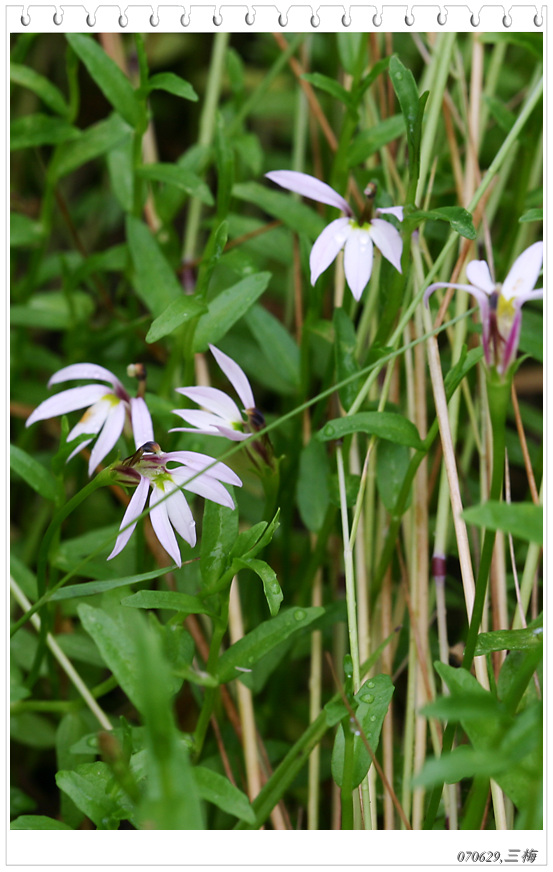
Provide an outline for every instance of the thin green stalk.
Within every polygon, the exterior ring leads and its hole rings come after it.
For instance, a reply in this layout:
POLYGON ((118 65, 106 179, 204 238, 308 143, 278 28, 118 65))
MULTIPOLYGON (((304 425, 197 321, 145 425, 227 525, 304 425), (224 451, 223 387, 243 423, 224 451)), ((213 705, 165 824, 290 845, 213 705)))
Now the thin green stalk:
MULTIPOLYGON (((214 625, 206 669, 209 674, 215 675, 219 658, 220 647, 228 626, 230 590, 230 584, 221 595, 221 607, 220 614, 214 625)), ((218 693, 218 688, 206 688, 204 700, 194 735, 195 751, 196 760, 200 757, 207 729, 218 693)))
MULTIPOLYGON (((216 124, 216 115, 224 70, 225 57, 230 35, 228 32, 217 32, 214 36, 212 54, 199 130, 198 145, 207 146, 212 143, 216 124)), ((198 198, 192 198, 189 207, 182 257, 185 263, 194 259, 200 222, 202 203, 198 198)))

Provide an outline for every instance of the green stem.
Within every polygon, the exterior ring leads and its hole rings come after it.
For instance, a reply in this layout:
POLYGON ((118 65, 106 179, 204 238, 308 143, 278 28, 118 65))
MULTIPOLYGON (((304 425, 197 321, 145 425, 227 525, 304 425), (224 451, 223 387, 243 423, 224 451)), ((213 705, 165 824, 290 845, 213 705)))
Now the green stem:
POLYGON ((349 637, 353 671, 353 689, 355 694, 360 686, 360 672, 357 621, 357 610, 352 546, 350 542, 346 489, 342 448, 338 444, 337 449, 337 461, 343 536, 344 550, 344 562, 348 624, 349 637))
MULTIPOLYGON (((221 609, 219 618, 215 620, 206 670, 211 676, 216 673, 220 647, 228 626, 230 591, 230 585, 221 597, 221 609)), ((218 688, 207 688, 202 708, 198 720, 195 733, 195 754, 196 760, 200 757, 207 730, 218 693, 218 688)))

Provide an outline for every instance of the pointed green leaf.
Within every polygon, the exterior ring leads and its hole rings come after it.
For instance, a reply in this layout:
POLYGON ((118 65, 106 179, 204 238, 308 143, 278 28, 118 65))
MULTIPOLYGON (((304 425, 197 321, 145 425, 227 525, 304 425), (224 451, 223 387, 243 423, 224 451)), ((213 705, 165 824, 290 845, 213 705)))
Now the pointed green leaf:
POLYGON ((20 64, 10 63, 10 80, 14 83, 26 88, 32 91, 52 110, 63 117, 67 117, 69 112, 69 107, 62 93, 53 83, 30 67, 20 64))
POLYGON ((184 293, 174 270, 168 262, 157 241, 145 224, 130 214, 126 219, 127 237, 134 268, 134 287, 139 297, 152 313, 156 317, 160 316, 167 308, 173 300, 183 297, 184 293))
POLYGON ((153 90, 162 90, 188 100, 193 101, 198 101, 198 96, 191 84, 176 74, 169 72, 164 72, 155 74, 149 78, 147 86, 150 93, 153 90))
POLYGON ((177 164, 155 163, 139 167, 136 172, 142 178, 175 186, 209 206, 213 205, 213 197, 207 185, 200 177, 190 170, 177 164))
POLYGON ((251 558, 244 559, 240 558, 236 558, 234 562, 240 567, 250 569, 257 574, 263 583, 264 591, 270 611, 272 617, 277 615, 279 611, 281 602, 283 601, 283 594, 275 572, 266 562, 251 558))
POLYGON ((212 803, 226 812, 250 824, 255 824, 255 815, 247 796, 222 775, 204 766, 196 766, 193 770, 194 778, 200 797, 206 801, 212 803))
POLYGON ((58 486, 56 480, 48 470, 34 458, 17 446, 10 444, 10 468, 16 472, 29 486, 46 499, 55 501, 58 491, 58 486))
POLYGON ((145 121, 145 112, 139 101, 130 81, 117 65, 107 54, 98 42, 90 36, 77 33, 66 33, 67 40, 109 102, 130 125, 134 127, 141 126, 145 121))
POLYGON ((12 121, 10 127, 10 150, 14 150, 45 145, 53 145, 78 138, 80 134, 79 130, 64 120, 40 113, 36 113, 12 121))
POLYGON ((165 336, 170 334, 179 327, 197 318, 203 313, 207 311, 207 306, 194 296, 187 295, 183 295, 172 302, 158 317, 154 319, 146 336, 146 342, 151 343, 156 342, 165 336))
POLYGON ((462 513, 462 517, 467 523, 486 528, 510 533, 515 537, 528 541, 543 544, 543 507, 530 502, 509 504, 497 501, 489 501, 480 505, 469 508, 462 513))
POLYGON ((135 608, 154 609, 164 609, 177 611, 184 614, 212 614, 199 597, 175 591, 155 591, 143 590, 126 597, 121 600, 122 605, 135 608))
POLYGON ((62 822, 45 816, 37 815, 22 815, 10 823, 10 830, 70 830, 73 828, 62 822))
POLYGON ((362 412, 353 415, 331 420, 317 433, 317 438, 322 441, 337 440, 356 432, 364 432, 368 434, 373 434, 383 439, 420 450, 423 445, 416 427, 413 423, 398 413, 388 412, 362 412))
POLYGON ((261 272, 249 276, 219 294, 209 304, 207 313, 201 316, 197 326, 194 338, 194 352, 205 351, 210 343, 215 345, 247 311, 251 308, 268 286, 271 276, 270 272, 261 272))

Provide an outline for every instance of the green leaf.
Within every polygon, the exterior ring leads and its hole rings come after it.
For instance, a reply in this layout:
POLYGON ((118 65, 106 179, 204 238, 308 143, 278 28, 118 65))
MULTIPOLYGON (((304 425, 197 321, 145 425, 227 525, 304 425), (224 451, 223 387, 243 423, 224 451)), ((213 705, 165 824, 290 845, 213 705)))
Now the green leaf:
POLYGON ((501 129, 505 133, 509 133, 516 120, 516 115, 510 110, 506 106, 503 101, 502 101, 496 97, 484 95, 484 99, 489 108, 491 114, 501 129))
POLYGON ((187 749, 176 727, 171 698, 172 675, 170 665, 163 654, 161 639, 152 626, 145 624, 141 630, 137 625, 134 641, 136 666, 140 677, 139 708, 145 725, 145 790, 137 810, 137 818, 141 829, 148 828, 163 830, 190 830, 203 828, 203 812, 187 749))
MULTIPOLYGON (((343 308, 335 308, 333 315, 333 321, 335 333, 335 341, 334 345, 337 381, 340 382, 352 376, 360 370, 356 355, 356 348, 357 342, 355 328, 352 321, 343 308)), ((355 400, 360 389, 360 380, 353 380, 338 388, 341 403, 345 410, 350 408, 355 400)))
POLYGON ((519 345, 520 350, 543 364, 543 339, 544 323, 542 314, 526 306, 522 320, 519 345))
POLYGON ((27 216, 13 211, 10 215, 10 247, 17 248, 33 247, 39 244, 42 240, 44 236, 44 226, 38 221, 34 221, 27 216))
POLYGON ((488 654, 494 651, 511 650, 523 650, 532 649, 543 645, 543 627, 536 627, 532 629, 528 628, 513 630, 501 630, 479 634, 477 639, 475 651, 475 656, 488 654))
POLYGON ((355 75, 359 61, 359 57, 365 37, 365 35, 361 32, 338 31, 336 35, 340 62, 349 75, 355 75))
POLYGON ((181 77, 170 72, 155 74, 149 78, 147 86, 149 93, 153 90, 162 90, 188 100, 196 102, 199 98, 192 85, 181 77))
POLYGON ((225 220, 218 224, 215 222, 204 250, 202 261, 198 273, 196 288, 196 295, 203 297, 206 295, 210 280, 216 265, 220 259, 224 251, 228 238, 228 222, 225 220))
POLYGON ((212 803, 224 811, 250 824, 255 824, 256 818, 247 796, 222 775, 202 765, 193 768, 194 779, 200 796, 204 800, 212 803))
POLYGON ((543 543, 543 507, 530 502, 509 504, 498 501, 489 501, 480 505, 466 509, 461 516, 467 523, 486 528, 510 533, 514 536, 532 542, 543 543))
POLYGON ((170 334, 183 324, 191 321, 198 317, 203 313, 207 311, 207 306, 194 296, 187 295, 183 295, 172 302, 158 317, 154 319, 146 336, 146 342, 151 343, 156 342, 165 336, 170 334))
POLYGON ((145 122, 145 112, 129 80, 117 65, 94 39, 86 35, 75 33, 67 33, 66 38, 72 48, 86 67, 89 73, 107 99, 120 115, 133 127, 141 127, 145 122))
POLYGON ((38 328, 46 330, 63 330, 73 327, 75 323, 89 321, 95 307, 94 301, 85 292, 78 290, 73 290, 70 295, 60 291, 42 291, 33 295, 25 305, 13 305, 10 309, 10 321, 12 325, 38 328))
POLYGON ((10 63, 10 81, 32 91, 52 110, 63 117, 67 117, 69 113, 69 108, 64 96, 61 92, 53 83, 30 67, 14 63, 10 63))
POLYGON ((45 816, 37 815, 22 815, 10 823, 10 830, 70 830, 73 828, 62 822, 45 816))
POLYGON ((269 608, 272 617, 276 616, 279 611, 281 602, 283 601, 283 594, 275 572, 266 562, 251 558, 235 558, 234 562, 240 567, 250 569, 259 576, 262 581, 265 595, 269 608))
POLYGON ((539 221, 543 221, 543 208, 532 208, 523 214, 519 219, 519 223, 523 223, 539 221))
POLYGON ((329 491, 328 484, 329 466, 326 449, 317 438, 312 440, 301 450, 297 483, 297 500, 299 512, 303 523, 312 532, 318 532, 323 524, 329 504, 329 491))
POLYGON ((411 180, 418 179, 419 173, 422 121, 427 95, 419 96, 418 89, 412 72, 406 68, 396 55, 392 55, 389 64, 389 74, 404 118, 407 135, 409 158, 409 169, 411 180))
POLYGON ((238 535, 238 512, 236 508, 231 509, 206 499, 204 510, 200 551, 200 569, 204 586, 208 588, 213 587, 224 573, 230 564, 230 554, 238 535))
MULTIPOLYGON (((376 469, 376 481, 379 494, 385 507, 390 513, 394 513, 398 496, 402 488, 410 461, 410 453, 407 446, 391 442, 387 440, 381 440, 378 446, 376 469)), ((405 509, 409 508, 410 498, 406 502, 405 509)))
POLYGON ((298 233, 307 235, 312 241, 321 233, 325 226, 325 222, 313 209, 298 201, 290 194, 284 194, 268 186, 271 183, 267 181, 267 187, 253 182, 235 184, 232 192, 235 197, 252 203, 269 214, 285 223, 289 228, 298 233))
MULTIPOLYGON (((394 691, 394 687, 388 675, 379 674, 365 682, 354 697, 358 703, 355 713, 356 718, 363 733, 371 748, 375 753, 378 746, 382 725, 394 691)), ((353 778, 352 787, 357 787, 366 775, 372 762, 372 758, 360 735, 354 735, 353 746, 353 778)), ((331 763, 332 774, 335 781, 341 788, 343 773, 345 744, 344 727, 341 723, 336 734, 331 763)), ((357 725, 352 725, 352 730, 357 732, 357 725)))
POLYGON ((262 306, 255 304, 247 314, 245 320, 250 330, 269 366, 278 370, 278 374, 292 387, 298 389, 300 382, 300 353, 297 344, 280 321, 262 306))
POLYGON ((164 312, 172 301, 183 296, 183 290, 175 273, 162 252, 158 243, 145 224, 133 216, 128 215, 126 221, 127 238, 134 267, 134 287, 139 297, 156 318, 164 312))
POLYGON ((12 121, 10 127, 10 150, 14 150, 45 145, 53 145, 78 138, 80 134, 79 130, 65 121, 45 114, 37 113, 12 121))
POLYGON ((463 345, 459 359, 451 368, 448 372, 444 380, 447 401, 449 401, 461 383, 463 379, 468 373, 483 357, 483 350, 481 346, 471 349, 467 354, 467 346, 463 345))
POLYGON ((10 784, 10 817, 16 817, 35 810, 37 806, 36 802, 22 790, 10 784))
POLYGON ((99 830, 114 830, 118 828, 120 820, 128 818, 128 813, 123 810, 110 791, 112 779, 111 771, 105 763, 101 762, 79 764, 75 770, 61 770, 57 772, 55 778, 58 788, 68 795, 79 809, 94 823, 99 830))
POLYGON ((337 440, 356 432, 365 432, 393 442, 421 450, 423 444, 418 433, 417 429, 413 423, 398 413, 386 412, 362 412, 353 415, 331 420, 316 435, 322 441, 337 440))
POLYGON ((280 509, 278 509, 273 519, 269 524, 263 521, 256 524, 248 530, 241 532, 234 544, 230 554, 231 557, 255 557, 272 539, 276 530, 279 526, 280 509))
POLYGON ((201 316, 197 326, 194 338, 194 352, 205 351, 210 343, 215 345, 245 313, 251 308, 267 287, 271 278, 271 272, 260 272, 245 278, 231 287, 223 291, 208 304, 208 312, 201 316))
POLYGON ((310 607, 305 609, 295 608, 287 609, 275 617, 260 624, 224 652, 218 661, 217 674, 221 684, 240 677, 241 669, 248 669, 276 646, 293 634, 303 631, 314 621, 324 614, 324 609, 320 607, 310 607))
POLYGON ((207 185, 200 177, 190 170, 177 164, 155 163, 139 167, 136 171, 139 176, 148 180, 161 182, 175 187, 198 199, 208 206, 212 206, 214 202, 211 192, 207 185))
POLYGON ((51 165, 51 171, 55 179, 60 179, 86 163, 107 153, 123 143, 131 143, 132 129, 118 114, 114 113, 108 118, 90 126, 80 133, 76 140, 60 145, 51 165))
POLYGON ((115 619, 104 610, 83 603, 78 605, 77 612, 84 628, 96 644, 106 664, 116 678, 121 688, 135 706, 139 707, 141 699, 141 678, 137 671, 134 642, 115 619))
POLYGON ((34 458, 17 446, 10 444, 10 468, 16 472, 29 486, 46 499, 55 501, 58 492, 58 488, 56 480, 48 470, 34 458))
POLYGON ((349 109, 354 111, 355 107, 352 94, 339 84, 335 79, 317 72, 315 73, 304 73, 301 78, 312 84, 317 88, 324 91, 337 99, 349 109))
POLYGON ((348 166, 351 167, 357 166, 386 145, 399 137, 404 133, 405 127, 403 116, 398 114, 385 119, 381 121, 367 130, 363 130, 353 141, 348 151, 348 166))
POLYGON ((409 219, 419 223, 423 220, 427 219, 444 221, 449 223, 452 229, 465 238, 472 240, 476 238, 476 231, 474 227, 471 214, 463 208, 454 206, 447 206, 429 210, 419 210, 409 213, 409 219))
POLYGON ((185 614, 212 614, 199 597, 178 592, 172 591, 157 591, 143 590, 126 597, 121 600, 122 605, 136 608, 153 609, 164 609, 173 610, 185 614))

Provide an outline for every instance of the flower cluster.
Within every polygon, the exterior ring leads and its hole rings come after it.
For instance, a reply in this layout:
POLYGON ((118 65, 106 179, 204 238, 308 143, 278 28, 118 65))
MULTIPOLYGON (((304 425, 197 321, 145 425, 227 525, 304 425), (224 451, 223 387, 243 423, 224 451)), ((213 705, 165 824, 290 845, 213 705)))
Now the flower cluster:
MULTIPOLYGON (((127 544, 145 505, 150 490, 150 519, 158 540, 177 565, 181 566, 181 557, 174 530, 193 547, 196 542, 195 523, 182 488, 221 505, 233 508, 235 503, 224 485, 242 486, 241 480, 227 465, 207 455, 191 451, 164 452, 154 440, 152 420, 143 396, 131 397, 117 377, 106 369, 95 364, 83 363, 64 367, 50 379, 49 386, 71 380, 95 379, 95 383, 68 389, 42 402, 28 418, 26 425, 88 407, 67 438, 68 443, 83 435, 87 437, 69 456, 68 460, 96 439, 89 461, 90 476, 115 445, 122 433, 133 437, 136 450, 134 454, 112 467, 117 481, 136 488, 125 512, 115 546, 108 559, 115 557, 127 544)), ((174 410, 177 414, 194 427, 189 428, 173 428, 177 431, 211 434, 237 440, 247 439, 256 427, 249 423, 259 419, 251 387, 243 370, 229 357, 214 346, 210 346, 213 355, 235 389, 244 407, 246 421, 235 402, 220 390, 209 387, 178 388, 178 392, 203 405, 203 410, 174 410)), ((128 373, 142 375, 144 367, 132 365, 128 373)), ((138 391, 143 392, 144 376, 138 391)))

